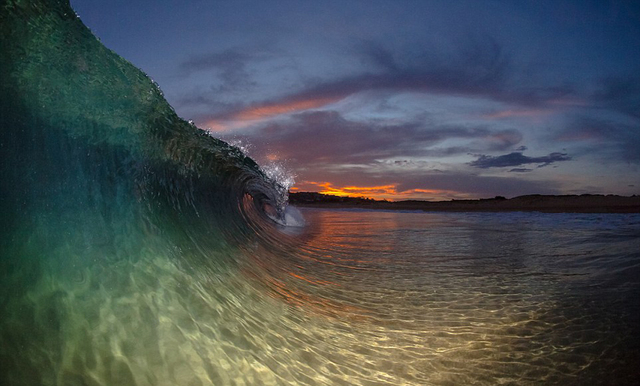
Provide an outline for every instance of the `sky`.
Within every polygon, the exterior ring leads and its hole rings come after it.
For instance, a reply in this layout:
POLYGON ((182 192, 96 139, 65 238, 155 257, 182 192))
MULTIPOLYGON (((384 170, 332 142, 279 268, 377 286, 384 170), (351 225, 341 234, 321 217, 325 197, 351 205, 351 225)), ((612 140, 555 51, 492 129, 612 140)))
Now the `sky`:
POLYGON ((74 10, 101 42, 145 72, 158 84, 178 114, 214 136, 242 147, 265 168, 283 168, 296 179, 292 191, 310 191, 393 200, 417 199, 442 200, 535 194, 640 194, 640 1, 455 1, 401 0, 283 1, 71 0, 74 10))

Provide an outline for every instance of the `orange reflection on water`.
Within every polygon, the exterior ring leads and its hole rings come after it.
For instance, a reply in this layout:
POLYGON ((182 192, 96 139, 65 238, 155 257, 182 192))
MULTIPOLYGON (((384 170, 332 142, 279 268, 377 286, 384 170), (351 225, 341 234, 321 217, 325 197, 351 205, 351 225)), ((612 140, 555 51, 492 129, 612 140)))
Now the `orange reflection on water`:
POLYGON ((304 267, 300 265, 295 265, 275 259, 257 259, 253 261, 259 269, 255 267, 247 267, 242 270, 244 276, 252 278, 266 289, 266 294, 273 298, 282 300, 288 304, 316 314, 332 317, 346 317, 353 320, 361 321, 367 319, 369 311, 363 308, 347 304, 331 299, 331 288, 341 286, 338 283, 326 280, 321 280, 304 273, 304 267))
MULTIPOLYGON (((371 311, 358 305, 351 304, 351 298, 341 297, 346 288, 351 287, 362 278, 363 271, 375 270, 370 260, 361 259, 357 247, 360 241, 345 236, 345 226, 350 229, 350 225, 323 218, 318 223, 321 228, 307 228, 309 232, 294 237, 281 234, 270 235, 266 228, 259 233, 267 236, 261 242, 253 243, 251 248, 246 250, 247 262, 241 269, 242 275, 260 287, 271 297, 280 299, 289 304, 317 314, 334 317, 342 317, 359 320, 367 318, 371 311)), ((248 196, 242 203, 250 217, 253 201, 248 196)), ((374 234, 375 230, 363 225, 362 234, 374 234)))
POLYGON ((346 304, 302 290, 295 285, 284 280, 280 280, 274 277, 265 277, 267 285, 269 289, 268 294, 273 297, 281 299, 292 305, 305 309, 317 314, 334 317, 342 317, 347 316, 351 319, 360 320, 366 320, 368 312, 366 309, 346 304))

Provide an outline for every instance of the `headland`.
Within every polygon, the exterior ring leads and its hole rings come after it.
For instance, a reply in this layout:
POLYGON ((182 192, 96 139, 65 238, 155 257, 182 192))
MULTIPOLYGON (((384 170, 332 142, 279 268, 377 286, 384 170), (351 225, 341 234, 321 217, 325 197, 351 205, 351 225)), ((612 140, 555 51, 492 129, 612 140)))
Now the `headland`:
POLYGON ((354 197, 343 197, 312 192, 291 192, 289 196, 289 202, 295 206, 323 208, 353 208, 391 210, 417 210, 439 212, 505 212, 518 211, 556 213, 640 213, 640 196, 601 195, 597 194, 567 195, 540 195, 536 194, 520 196, 508 199, 499 195, 494 198, 471 200, 429 201, 412 200, 400 201, 375 200, 370 198, 354 197))

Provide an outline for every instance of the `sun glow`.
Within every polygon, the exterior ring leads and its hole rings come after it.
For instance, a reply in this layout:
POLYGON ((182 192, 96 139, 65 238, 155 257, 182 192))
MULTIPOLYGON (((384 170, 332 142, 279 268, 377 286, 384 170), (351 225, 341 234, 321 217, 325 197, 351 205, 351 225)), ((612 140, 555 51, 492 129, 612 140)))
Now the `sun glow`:
POLYGON ((343 186, 336 186, 330 182, 323 182, 305 181, 295 188, 296 191, 317 191, 318 193, 342 197, 362 198, 380 200, 395 201, 416 199, 417 200, 448 200, 452 198, 461 198, 459 192, 435 189, 422 189, 418 188, 414 189, 402 190, 398 190, 399 183, 370 186, 357 186, 353 185, 343 186))

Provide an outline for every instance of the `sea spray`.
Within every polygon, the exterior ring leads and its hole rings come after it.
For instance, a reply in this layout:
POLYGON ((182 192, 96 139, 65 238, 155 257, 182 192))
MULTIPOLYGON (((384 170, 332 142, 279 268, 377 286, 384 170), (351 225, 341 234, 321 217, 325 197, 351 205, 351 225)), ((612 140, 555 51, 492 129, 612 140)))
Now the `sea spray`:
MULTIPOLYGON (((295 184, 295 175, 287 166, 285 161, 277 159, 275 160, 264 159, 260 164, 260 169, 266 177, 266 179, 270 184, 270 191, 275 193, 268 204, 266 211, 273 220, 283 225, 294 226, 303 226, 304 220, 301 214, 295 208, 289 207, 288 202, 289 191, 295 184)), ((231 145, 239 149, 245 155, 249 157, 252 156, 255 146, 246 140, 231 137, 221 137, 231 145)), ((217 137, 211 133, 214 138, 217 137)))

